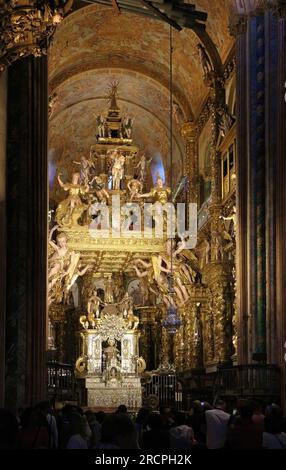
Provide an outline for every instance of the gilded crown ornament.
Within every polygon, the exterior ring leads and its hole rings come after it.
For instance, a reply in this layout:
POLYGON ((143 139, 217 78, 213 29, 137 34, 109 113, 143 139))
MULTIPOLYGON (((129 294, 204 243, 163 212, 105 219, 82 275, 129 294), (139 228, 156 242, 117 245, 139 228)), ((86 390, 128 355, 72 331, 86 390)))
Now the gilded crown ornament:
POLYGON ((0 0, 0 72, 4 71, 7 67, 20 58, 30 55, 37 57, 44 55, 47 50, 47 45, 56 28, 73 4, 73 0, 0 0))

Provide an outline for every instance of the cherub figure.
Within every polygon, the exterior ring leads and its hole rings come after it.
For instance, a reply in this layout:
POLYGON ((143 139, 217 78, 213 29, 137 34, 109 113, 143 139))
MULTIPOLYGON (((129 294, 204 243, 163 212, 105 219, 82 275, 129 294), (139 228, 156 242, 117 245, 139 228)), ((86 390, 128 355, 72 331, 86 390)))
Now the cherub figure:
POLYGON ((143 185, 141 181, 135 176, 128 184, 127 186, 130 193, 130 200, 131 202, 138 197, 139 194, 142 193, 143 185))

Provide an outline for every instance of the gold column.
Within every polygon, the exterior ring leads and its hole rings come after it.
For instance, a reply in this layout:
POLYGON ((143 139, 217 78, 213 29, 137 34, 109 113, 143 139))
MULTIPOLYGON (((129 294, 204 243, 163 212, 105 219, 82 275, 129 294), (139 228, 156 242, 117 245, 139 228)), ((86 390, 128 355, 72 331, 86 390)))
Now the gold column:
POLYGON ((230 362, 233 354, 232 331, 233 306, 232 277, 231 266, 227 263, 217 263, 213 262, 205 267, 205 278, 210 290, 210 294, 212 311, 210 314, 213 319, 214 343, 214 362, 219 363, 226 363, 230 362))

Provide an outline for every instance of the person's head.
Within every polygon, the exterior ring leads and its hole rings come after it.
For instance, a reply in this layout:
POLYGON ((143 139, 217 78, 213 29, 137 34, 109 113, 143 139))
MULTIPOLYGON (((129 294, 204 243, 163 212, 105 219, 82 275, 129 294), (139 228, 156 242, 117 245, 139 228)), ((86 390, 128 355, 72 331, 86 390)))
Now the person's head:
POLYGON ((282 431, 283 426, 282 425, 282 420, 280 416, 270 415, 271 416, 266 416, 264 420, 264 426, 265 432, 267 432, 271 434, 280 434, 282 431))
POLYGON ((86 418, 89 424, 91 424, 95 421, 96 417, 92 410, 87 410, 85 413, 86 418))
POLYGON ((116 413, 107 416, 104 420, 102 424, 102 435, 101 439, 102 443, 108 444, 112 444, 120 449, 138 449, 137 436, 135 427, 130 418, 126 413, 116 413))
POLYGON ((66 234, 62 232, 63 233, 58 234, 56 239, 57 241, 58 246, 61 248, 62 248, 66 247, 67 243, 67 238, 66 234))
POLYGON ((128 413, 128 409, 127 409, 126 405, 122 404, 123 405, 120 405, 117 409, 116 413, 126 414, 128 413))
POLYGON ((202 401, 197 400, 193 401, 191 409, 191 413, 194 414, 202 413, 203 411, 203 407, 201 402, 202 401))
POLYGON ((159 430, 163 428, 163 419, 162 415, 155 412, 153 412, 148 416, 147 423, 148 427, 152 430, 159 430))
POLYGON ((104 412, 102 411, 100 411, 96 413, 96 418, 99 423, 102 424, 106 416, 104 412))
POLYGON ((217 400, 215 404, 215 408, 223 411, 226 411, 227 407, 225 401, 223 400, 217 400))
POLYGON ((272 403, 271 405, 267 407, 266 411, 266 415, 268 416, 277 417, 281 418, 282 416, 282 411, 280 407, 276 404, 274 404, 272 403))
POLYGON ((108 345, 113 347, 114 345, 115 347, 115 340, 113 339, 108 339, 108 345))
POLYGON ((242 402, 239 408, 239 414, 242 419, 247 420, 251 420, 253 415, 253 405, 248 401, 242 402))
POLYGON ((71 435, 74 435, 79 434, 83 436, 84 436, 85 428, 85 424, 82 415, 76 412, 73 412, 69 417, 70 427, 71 431, 71 435))
POLYGON ((150 413, 150 410, 147 408, 141 408, 138 412, 136 419, 136 423, 140 424, 144 424, 146 421, 150 413))
POLYGON ((43 401, 39 403, 38 403, 36 407, 37 410, 44 416, 52 412, 51 405, 49 401, 43 401))

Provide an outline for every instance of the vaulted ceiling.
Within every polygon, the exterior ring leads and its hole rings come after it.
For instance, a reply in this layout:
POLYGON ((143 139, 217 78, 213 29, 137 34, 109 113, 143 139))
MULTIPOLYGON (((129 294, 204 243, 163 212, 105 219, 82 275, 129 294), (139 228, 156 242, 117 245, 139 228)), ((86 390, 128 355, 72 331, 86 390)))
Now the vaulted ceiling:
MULTIPOLYGON (((68 157, 72 161, 79 152, 88 152, 89 146, 95 142, 95 115, 107 106, 105 98, 108 84, 114 79, 119 80, 119 106, 135 117, 134 128, 134 136, 139 146, 152 152, 159 152, 165 159, 169 151, 170 67, 170 26, 163 22, 143 16, 124 12, 117 16, 109 6, 91 5, 79 9, 70 14, 58 28, 50 48, 49 65, 50 92, 58 94, 58 102, 51 120, 50 131, 50 147, 56 161, 66 162, 68 157)), ((174 141, 175 159, 182 171, 184 147, 179 129, 180 122, 191 120, 197 116, 208 91, 203 81, 201 67, 196 46, 199 40, 191 29, 184 29, 180 32, 173 30, 173 98, 179 107, 178 119, 174 122, 174 141)), ((234 42, 228 32, 228 19, 230 0, 197 0, 196 9, 208 12, 206 29, 223 62, 234 42)))

